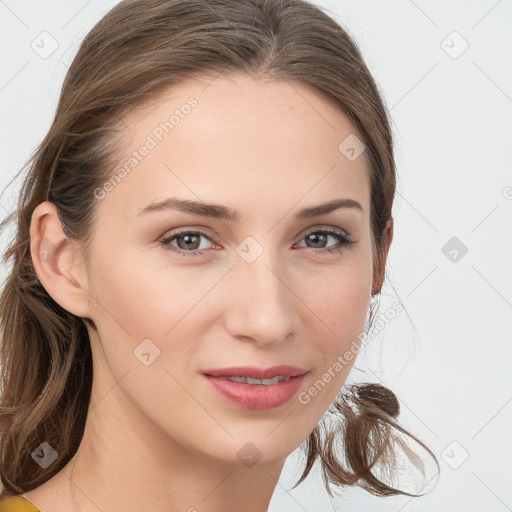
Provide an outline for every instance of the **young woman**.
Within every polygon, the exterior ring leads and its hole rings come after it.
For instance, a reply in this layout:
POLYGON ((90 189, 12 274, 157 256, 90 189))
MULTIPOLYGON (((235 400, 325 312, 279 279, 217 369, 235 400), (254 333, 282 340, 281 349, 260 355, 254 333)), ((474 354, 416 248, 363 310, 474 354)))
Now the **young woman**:
POLYGON ((300 483, 318 459, 328 486, 359 485, 376 495, 408 494, 392 483, 394 466, 404 453, 420 467, 406 440, 433 453, 397 423, 398 401, 391 391, 375 384, 343 386, 373 321, 393 232, 392 207, 395 189, 395 167, 389 121, 377 87, 351 37, 320 8, 302 0, 122 0, 88 33, 67 75, 53 124, 34 156, 20 196, 15 238, 4 256, 13 263, 0 301, 2 386, 0 414, 0 475, 3 487, 0 510, 57 512, 124 511, 266 511, 287 456, 302 445, 308 458, 300 483))

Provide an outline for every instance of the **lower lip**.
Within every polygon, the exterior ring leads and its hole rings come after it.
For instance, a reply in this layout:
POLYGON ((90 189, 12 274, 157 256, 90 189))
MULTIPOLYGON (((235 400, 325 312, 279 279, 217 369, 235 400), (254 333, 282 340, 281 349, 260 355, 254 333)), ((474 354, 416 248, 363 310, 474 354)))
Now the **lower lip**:
POLYGON ((209 383, 217 393, 229 402, 241 408, 251 410, 265 410, 277 407, 287 402, 297 394, 304 380, 306 374, 293 377, 286 381, 269 385, 240 383, 205 375, 209 383))

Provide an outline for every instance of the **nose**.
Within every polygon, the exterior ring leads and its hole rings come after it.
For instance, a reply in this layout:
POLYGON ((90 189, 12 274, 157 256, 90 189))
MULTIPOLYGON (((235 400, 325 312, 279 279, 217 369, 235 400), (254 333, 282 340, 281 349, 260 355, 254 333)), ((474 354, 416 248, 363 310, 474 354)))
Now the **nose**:
POLYGON ((254 342, 262 346, 268 346, 286 341, 297 327, 297 298, 294 294, 288 274, 275 264, 275 260, 264 252, 254 262, 248 263, 240 259, 236 260, 225 284, 228 288, 229 298, 226 303, 225 318, 225 329, 235 338, 254 342))

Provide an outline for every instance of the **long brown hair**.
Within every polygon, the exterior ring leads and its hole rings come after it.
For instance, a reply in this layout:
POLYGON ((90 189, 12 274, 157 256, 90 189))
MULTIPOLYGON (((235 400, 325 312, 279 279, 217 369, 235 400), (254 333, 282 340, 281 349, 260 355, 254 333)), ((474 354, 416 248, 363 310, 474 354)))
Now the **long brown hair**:
MULTIPOLYGON (((394 155, 389 119, 377 87, 354 40, 336 21, 318 7, 302 0, 123 0, 104 16, 85 37, 65 79, 53 122, 46 136, 23 169, 28 169, 19 193, 18 208, 0 224, 0 230, 16 219, 16 231, 2 261, 12 264, 0 298, 1 339, 0 358, 2 369, 0 405, 0 474, 4 494, 19 494, 37 487, 60 471, 74 455, 81 441, 90 399, 93 367, 86 321, 61 308, 48 294, 38 278, 31 260, 29 228, 34 207, 47 200, 55 204, 66 236, 86 243, 90 238, 95 212, 95 192, 113 172, 115 124, 125 112, 156 96, 159 91, 195 76, 241 72, 256 77, 266 74, 273 79, 309 85, 342 110, 356 126, 364 142, 370 170, 371 196, 371 223, 374 275, 384 276, 386 222, 390 219, 396 184, 394 155), (45 469, 36 464, 30 454, 45 440, 58 453, 55 463, 45 469)), ((378 478, 377 467, 393 469, 399 433, 416 442, 438 463, 432 451, 397 424, 398 402, 391 390, 371 383, 344 389, 330 409, 342 419, 336 429, 323 432, 318 424, 303 445, 308 459, 298 486, 319 458, 327 485, 359 485, 376 495, 409 494, 378 478), (343 445, 344 457, 336 457, 336 447, 343 445)), ((370 326, 374 320, 376 300, 371 306, 370 326)), ((372 292, 378 300, 379 289, 372 292)))

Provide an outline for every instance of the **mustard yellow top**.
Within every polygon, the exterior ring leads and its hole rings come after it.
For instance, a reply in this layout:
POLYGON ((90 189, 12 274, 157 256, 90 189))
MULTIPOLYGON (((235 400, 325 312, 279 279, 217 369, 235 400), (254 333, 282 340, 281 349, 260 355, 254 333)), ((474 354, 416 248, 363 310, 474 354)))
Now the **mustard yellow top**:
POLYGON ((29 501, 23 497, 19 496, 14 496, 10 497, 5 497, 0 500, 0 512, 42 512, 37 508, 29 501))

